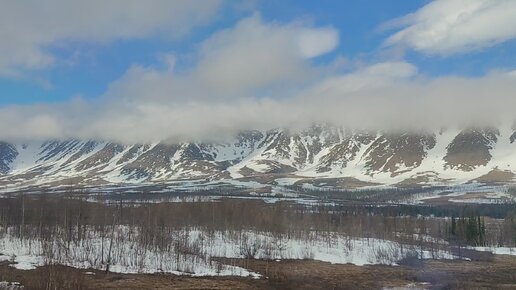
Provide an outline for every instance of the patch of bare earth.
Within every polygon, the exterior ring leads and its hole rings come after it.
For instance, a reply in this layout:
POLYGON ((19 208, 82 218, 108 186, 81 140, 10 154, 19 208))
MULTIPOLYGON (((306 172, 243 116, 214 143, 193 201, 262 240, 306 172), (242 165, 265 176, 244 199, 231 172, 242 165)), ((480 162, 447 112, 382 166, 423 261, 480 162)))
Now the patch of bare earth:
POLYGON ((351 177, 343 177, 341 178, 307 178, 296 181, 295 184, 297 186, 302 186, 305 184, 314 186, 319 187, 341 188, 350 189, 356 189, 369 186, 373 186, 380 185, 380 183, 376 183, 364 181, 351 177))
POLYGON ((489 261, 465 261, 429 260, 409 266, 361 266, 336 264, 307 260, 288 260, 278 261, 231 259, 221 259, 228 263, 241 266, 262 274, 267 278, 256 279, 239 277, 189 277, 166 274, 108 274, 98 271, 82 270, 61 266, 46 266, 33 270, 25 271, 14 269, 6 264, 0 265, 0 280, 21 282, 25 289, 375 289, 403 287, 410 285, 423 285, 429 289, 516 289, 516 257, 500 255, 489 261))
POLYGON ((436 206, 443 205, 455 204, 459 202, 466 203, 478 203, 479 200, 490 200, 508 202, 507 198, 503 198, 501 199, 492 197, 497 194, 494 192, 468 192, 464 194, 456 196, 450 196, 444 195, 433 198, 428 199, 421 201, 425 204, 432 205, 436 206))
POLYGON ((514 179, 516 175, 511 171, 505 170, 494 169, 492 170, 486 174, 479 177, 471 181, 475 181, 483 183, 499 183, 504 184, 514 182, 514 179))
POLYGON ((340 265, 314 261, 302 261, 296 260, 276 262, 257 260, 250 261, 240 260, 241 265, 245 266, 253 271, 260 272, 269 278, 268 286, 277 289, 381 289, 385 287, 404 287, 411 284, 427 282, 430 289, 516 289, 516 257, 499 255, 488 261, 473 261, 427 260, 421 263, 409 266, 368 266, 340 265))
POLYGON ((106 273, 102 271, 88 270, 82 270, 58 265, 40 267, 34 270, 18 270, 5 264, 0 265, 0 281, 19 282, 27 289, 266 289, 268 281, 264 279, 258 280, 250 278, 234 277, 196 277, 180 276, 169 274, 128 274, 106 273))

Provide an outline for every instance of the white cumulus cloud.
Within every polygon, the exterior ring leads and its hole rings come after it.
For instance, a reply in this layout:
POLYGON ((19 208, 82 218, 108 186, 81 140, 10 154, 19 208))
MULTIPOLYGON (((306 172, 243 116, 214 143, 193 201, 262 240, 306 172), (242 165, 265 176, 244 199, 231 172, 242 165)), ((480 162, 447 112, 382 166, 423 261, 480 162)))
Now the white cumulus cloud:
POLYGON ((126 99, 108 95, 97 102, 89 102, 78 99, 58 105, 43 105, 11 106, 0 108, 0 134, 3 140, 43 140, 51 138, 74 138, 111 140, 130 143, 137 142, 142 143, 163 140, 187 141, 194 140, 209 141, 223 139, 241 130, 258 129, 264 130, 281 127, 295 128, 308 126, 314 122, 327 122, 352 128, 389 130, 434 129, 451 126, 486 125, 497 125, 500 121, 513 120, 513 109, 516 105, 516 79, 511 72, 498 71, 474 78, 462 77, 450 77, 429 78, 419 74, 412 64, 401 62, 384 62, 358 68, 348 73, 327 76, 299 91, 298 86, 293 86, 289 97, 274 95, 256 98, 244 97, 229 99, 213 97, 213 93, 208 89, 186 86, 181 86, 182 82, 172 82, 174 76, 167 71, 136 68, 118 81, 119 91, 131 92, 136 87, 140 87, 140 92, 150 91, 152 95, 132 95, 126 99), (177 100, 169 95, 177 90, 191 97, 177 100))
MULTIPOLYGON (((163 71, 135 65, 119 80, 112 84, 107 94, 112 97, 138 99, 142 97, 149 99, 158 99, 164 101, 209 101, 216 98, 231 99, 260 95, 274 87, 282 87, 300 85, 311 82, 320 74, 319 69, 313 65, 307 55, 298 53, 308 45, 313 45, 299 41, 300 37, 305 37, 307 33, 311 34, 310 38, 315 41, 320 33, 323 40, 328 38, 328 34, 337 35, 333 28, 310 27, 296 23, 283 24, 272 22, 265 22, 256 14, 238 22, 232 27, 216 32, 201 43, 199 50, 195 55, 197 62, 193 68, 185 72, 175 73, 170 70, 163 71)), ((310 51, 311 56, 326 54, 336 48, 337 36, 330 45, 323 43, 321 47, 316 47, 310 51)), ((165 57, 165 62, 169 59, 176 59, 172 57, 165 57)))
POLYGON ((166 54, 157 55, 161 63, 155 67, 135 64, 118 79, 110 84, 106 92, 92 101, 77 99, 58 104, 7 106, 0 107, 0 135, 3 140, 41 140, 57 138, 101 139, 132 143, 143 143, 164 140, 211 140, 223 138, 241 130, 307 126, 314 122, 328 122, 353 128, 388 129, 436 128, 467 124, 494 124, 504 118, 514 118, 516 80, 514 71, 493 71, 482 76, 472 77, 453 76, 429 77, 420 72, 415 65, 404 61, 381 61, 346 67, 346 72, 334 69, 333 65, 322 64, 313 58, 332 52, 338 46, 338 31, 331 27, 316 27, 297 22, 285 23, 263 21, 259 14, 255 14, 229 27, 215 32, 199 43, 196 50, 185 57, 194 62, 187 68, 181 67, 182 55, 166 54))
POLYGON ((338 31, 333 28, 320 28, 318 29, 308 29, 300 31, 299 40, 299 45, 300 53, 305 57, 309 58, 316 57, 331 51, 337 47, 339 42, 339 38, 338 31))
POLYGON ((68 41, 101 42, 144 37, 157 33, 171 38, 181 36, 189 32, 192 28, 206 23, 215 17, 222 0, 204 0, 200 1, 190 0, 152 0, 148 1, 128 0, 90 0, 86 1, 74 0, 52 0, 46 1, 30 0, 18 1, 0 0, 0 75, 11 76, 19 74, 22 69, 40 69, 52 65, 55 61, 55 57, 47 48, 68 41))
POLYGON ((436 0, 414 12, 390 23, 403 28, 387 39, 386 44, 406 46, 423 53, 439 55, 447 55, 483 49, 516 38, 516 1, 510 0, 436 0))

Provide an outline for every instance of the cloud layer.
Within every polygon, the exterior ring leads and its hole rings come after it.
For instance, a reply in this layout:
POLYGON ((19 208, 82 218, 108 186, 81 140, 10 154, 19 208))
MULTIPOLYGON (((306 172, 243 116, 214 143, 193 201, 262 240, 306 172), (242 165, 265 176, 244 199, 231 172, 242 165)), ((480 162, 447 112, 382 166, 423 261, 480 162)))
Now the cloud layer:
MULTIPOLYGON (((135 64, 109 86, 106 92, 92 102, 76 98, 65 103, 0 107, 0 136, 5 140, 35 140, 77 138, 110 140, 129 143, 168 140, 219 140, 242 130, 255 129, 265 130, 279 127, 302 128, 316 122, 327 122, 352 128, 390 130, 404 130, 437 129, 450 126, 493 125, 502 121, 512 122, 516 99, 516 71, 493 71, 479 77, 446 76, 432 78, 420 72, 416 65, 403 61, 384 60, 357 65, 349 64, 343 68, 335 51, 339 44, 339 30, 330 26, 316 26, 301 22, 282 23, 264 21, 259 14, 254 14, 230 27, 215 32, 200 43, 188 57, 194 59, 193 65, 177 70, 174 63, 182 57, 172 53, 160 55, 161 64, 158 68, 135 64), (333 64, 317 61, 323 56, 334 59, 333 64)), ((94 0, 75 8, 67 1, 55 1, 63 6, 57 11, 45 11, 29 15, 28 1, 8 3, 12 16, 3 9, 0 15, 8 17, 8 23, 18 24, 15 29, 0 28, 0 36, 11 40, 13 44, 0 43, 0 74, 35 67, 52 65, 53 57, 44 48, 59 41, 73 40, 86 41, 107 41, 115 39, 141 37, 164 30, 174 37, 210 19, 220 3, 216 1, 156 1, 157 6, 146 6, 136 1, 124 1, 123 12, 119 8, 121 3, 115 0, 96 8, 94 0), (35 16, 33 24, 14 19, 16 15, 35 16), (42 25, 44 33, 38 34, 34 25, 42 25)), ((513 1, 442 1, 438 0, 401 19, 403 28, 387 40, 390 44, 405 45, 426 53, 446 55, 485 47, 514 37, 513 20, 506 17, 513 1)))
POLYGON ((428 4, 417 11, 391 23, 394 26, 398 25, 404 28, 386 40, 387 45, 400 45, 409 47, 421 52, 431 54, 446 55, 482 49, 516 38, 516 1, 508 0, 437 0, 428 4))
MULTIPOLYGON (((227 100, 244 97, 256 97, 260 90, 266 90, 279 86, 291 86, 314 79, 321 73, 318 68, 311 65, 310 59, 332 51, 338 45, 338 32, 332 27, 312 27, 294 23, 290 24, 264 23, 258 14, 238 22, 234 27, 217 32, 201 43, 196 55, 197 63, 192 69, 177 73, 173 71, 173 66, 168 65, 166 70, 159 70, 135 65, 119 80, 113 83, 106 94, 110 99, 144 99, 164 102, 209 101, 216 98, 227 100)), ((172 55, 167 55, 166 60, 174 59, 172 55)))
POLYGON ((29 0, 25 1, 2 1, 0 12, 0 76, 15 76, 25 69, 39 69, 47 67, 55 63, 55 56, 48 51, 49 47, 61 42, 74 41, 97 42, 146 37, 153 34, 160 33, 169 37, 178 37, 185 34, 198 25, 204 24, 215 16, 222 0, 205 0, 201 1, 181 0, 176 1, 158 0, 145 1, 129 0, 112 0, 108 1, 96 0, 86 1, 54 0, 46 1, 29 0))
MULTIPOLYGON (((264 130, 278 127, 297 128, 308 126, 313 122, 327 122, 348 127, 364 129, 399 130, 437 129, 450 126, 495 125, 502 121, 513 121, 513 109, 516 105, 516 74, 512 72, 495 72, 478 78, 449 77, 430 79, 418 74, 416 68, 403 62, 373 64, 345 74, 327 76, 288 98, 273 97, 222 99, 215 96, 209 91, 192 90, 182 92, 186 94, 197 94, 204 93, 207 99, 194 99, 175 101, 173 96, 164 91, 162 96, 158 91, 152 98, 141 97, 122 101, 106 97, 98 103, 87 103, 79 99, 57 106, 30 106, 8 107, 0 109, 0 133, 7 140, 15 140, 59 138, 91 138, 129 142, 148 142, 162 140, 216 140, 223 139, 241 130, 254 129, 264 130)), ((152 71, 150 76, 144 76, 137 85, 152 90, 156 79, 171 78, 168 73, 152 71)), ((134 82, 122 78, 117 86, 135 86, 134 82)), ((169 89, 176 89, 173 84, 169 89)))

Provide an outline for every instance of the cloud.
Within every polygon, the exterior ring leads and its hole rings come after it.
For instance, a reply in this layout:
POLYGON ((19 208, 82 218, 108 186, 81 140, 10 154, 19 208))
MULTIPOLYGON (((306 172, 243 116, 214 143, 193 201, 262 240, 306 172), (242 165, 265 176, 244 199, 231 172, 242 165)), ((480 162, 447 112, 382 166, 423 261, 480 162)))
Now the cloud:
MULTIPOLYGON (((332 27, 311 27, 296 23, 284 24, 263 22, 260 15, 256 14, 239 22, 233 27, 216 32, 201 43, 195 57, 197 62, 192 69, 177 73, 169 69, 161 70, 134 65, 125 75, 111 85, 106 95, 113 99, 139 99, 143 97, 164 102, 209 101, 215 99, 232 99, 246 97, 256 97, 270 92, 271 88, 280 88, 290 86, 301 86, 312 81, 322 74, 320 69, 312 64, 311 59, 334 50, 338 42, 338 32, 332 27)), ((162 58, 176 60, 174 56, 163 56, 162 58)))
POLYGON ((316 122, 327 122, 352 128, 390 130, 431 129, 454 126, 495 124, 505 118, 513 118, 513 109, 516 105, 516 79, 514 71, 494 71, 483 76, 469 78, 460 76, 428 77, 421 73, 415 65, 402 61, 384 61, 350 68, 345 72, 335 70, 332 65, 322 65, 313 58, 332 52, 338 43, 338 31, 331 27, 315 27, 297 22, 291 23, 265 22, 257 13, 228 28, 216 32, 200 43, 197 51, 192 52, 195 62, 192 67, 177 70, 175 64, 182 57, 171 54, 158 55, 162 63, 154 68, 135 64, 122 76, 111 84, 103 95, 90 102, 79 98, 60 104, 14 106, 0 107, 0 136, 5 140, 41 140, 59 138, 101 139, 127 143, 143 143, 163 140, 186 141, 195 140, 208 141, 224 139, 241 130, 255 129, 264 130, 281 127, 302 128, 316 122))
POLYGON ((307 58, 317 57, 318 56, 324 54, 333 50, 337 47, 339 41, 339 37, 338 33, 335 29, 329 28, 320 28, 318 29, 307 29, 300 32, 299 39, 299 48, 301 55, 307 58))
POLYGON ((360 68, 350 73, 341 75, 335 75, 329 76, 301 93, 298 97, 308 100, 314 98, 318 100, 328 98, 332 96, 337 99, 344 99, 354 94, 363 90, 370 90, 388 86, 392 84, 407 80, 416 75, 418 69, 411 64, 404 62, 382 62, 360 68))
POLYGON ((353 128, 364 128, 386 130, 419 130, 423 129, 434 130, 445 127, 490 126, 511 125, 514 120, 513 108, 516 104, 513 93, 516 89, 516 78, 511 72, 497 71, 478 77, 449 76, 441 77, 429 77, 416 73, 416 68, 405 62, 392 62, 375 64, 345 75, 330 77, 304 92, 300 101, 296 102, 309 109, 303 118, 310 120, 327 121, 353 128))
MULTIPOLYGON (((78 99, 71 102, 58 105, 5 107, 0 109, 0 135, 6 140, 27 140, 57 138, 103 139, 129 143, 138 142, 153 142, 161 140, 188 141, 216 141, 223 140, 241 130, 255 129, 264 130, 281 127, 288 128, 303 128, 315 122, 328 122, 350 128, 382 130, 418 130, 423 129, 436 130, 443 127, 483 125, 497 125, 502 121, 511 126, 516 100, 513 95, 516 90, 516 79, 514 72, 498 71, 474 78, 452 76, 436 78, 429 78, 419 74, 413 65, 402 62, 387 62, 368 65, 344 74, 327 76, 288 98, 272 97, 199 100, 194 99, 176 101, 142 97, 135 99, 118 100, 106 98, 95 104, 78 99)), ((150 79, 162 77, 155 71, 150 79)), ((155 84, 151 81, 149 87, 155 84)))
POLYGON ((409 47, 417 51, 434 55, 448 55, 483 49, 516 38, 516 18, 513 14, 516 10, 516 1, 506 0, 437 0, 430 3, 413 13, 392 22, 387 26, 402 26, 402 29, 387 39, 386 46, 399 45, 409 47))
POLYGON ((316 28, 295 24, 264 23, 258 14, 241 21, 233 28, 227 29, 216 33, 204 42, 201 47, 200 60, 193 77, 198 78, 204 85, 225 95, 238 94, 247 94, 254 89, 306 79, 316 73, 312 68, 307 60, 314 57, 328 53, 335 49, 338 43, 338 33, 334 28, 328 27, 316 28))
POLYGON ((206 23, 212 19, 221 5, 221 0, 205 0, 201 1, 183 0, 174 1, 160 0, 143 1, 131 0, 113 0, 109 1, 95 0, 88 1, 52 0, 43 2, 35 0, 25 1, 2 1, 2 7, 0 11, 0 75, 9 76, 19 75, 21 70, 28 70, 45 68, 55 63, 55 56, 49 52, 49 48, 60 43, 72 41, 87 42, 103 42, 124 39, 140 38, 159 33, 171 38, 182 36, 195 27, 206 23))

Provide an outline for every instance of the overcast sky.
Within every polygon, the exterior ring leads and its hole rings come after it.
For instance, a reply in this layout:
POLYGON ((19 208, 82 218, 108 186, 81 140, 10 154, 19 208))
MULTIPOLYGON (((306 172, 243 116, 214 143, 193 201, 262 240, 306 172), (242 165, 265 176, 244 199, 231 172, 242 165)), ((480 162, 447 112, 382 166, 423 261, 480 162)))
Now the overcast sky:
POLYGON ((233 134, 240 130, 307 126, 313 122, 327 122, 355 128, 388 129, 411 129, 491 124, 501 121, 512 122, 516 101, 516 0, 359 1, 324 1, 268 0, 261 1, 187 0, 121 0, 99 1, 50 0, 46 1, 28 0, 20 1, 0 0, 0 140, 37 140, 59 138, 94 138, 126 142, 149 142, 167 139, 215 139, 233 134))

